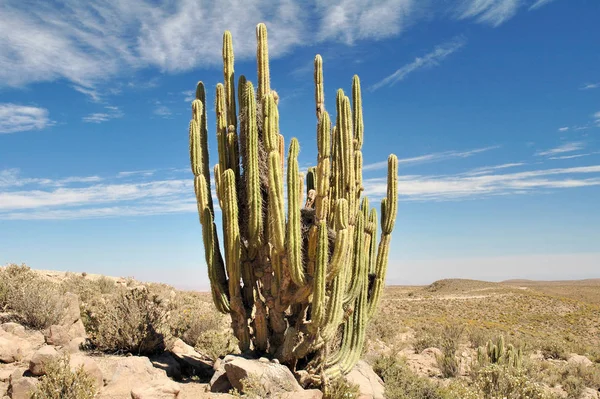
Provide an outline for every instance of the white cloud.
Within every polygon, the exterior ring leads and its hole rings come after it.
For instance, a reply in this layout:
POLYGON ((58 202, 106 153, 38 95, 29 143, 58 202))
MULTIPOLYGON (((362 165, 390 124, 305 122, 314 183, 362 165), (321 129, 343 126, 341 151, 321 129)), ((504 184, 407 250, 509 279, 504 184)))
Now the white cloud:
POLYGON ((137 171, 127 171, 119 172, 116 177, 118 178, 122 178, 134 176, 151 176, 157 171, 153 170, 141 170, 137 171))
POLYGON ((105 112, 92 113, 82 118, 83 121, 89 123, 100 123, 108 121, 114 119, 119 118, 123 116, 123 112, 121 111, 119 107, 113 106, 105 106, 105 112))
MULTIPOLYGON (((531 193, 545 189, 552 189, 594 186, 600 185, 600 165, 582 167, 560 168, 501 174, 488 173, 488 174, 472 176, 470 172, 455 175, 443 176, 421 176, 417 175, 405 176, 399 176, 398 188, 400 197, 408 200, 435 201, 486 197, 490 196, 531 193), (574 175, 589 175, 591 174, 598 175, 593 177, 570 177, 574 175)), ((386 178, 364 179, 365 194, 374 201, 379 200, 386 195, 387 184, 386 178)))
MULTIPOLYGON (((427 154, 419 156, 406 158, 400 158, 398 161, 400 167, 404 165, 411 165, 432 162, 436 162, 459 158, 467 158, 480 153, 499 148, 499 146, 491 146, 465 151, 447 151, 427 154)), ((383 169, 387 168, 387 160, 371 164, 367 164, 362 167, 364 171, 383 169)))
POLYGON ((184 96, 184 101, 187 102, 191 102, 195 100, 195 91, 193 90, 186 90, 188 91, 183 91, 182 93, 184 96))
POLYGON ((72 83, 75 89, 89 96, 92 101, 100 101, 102 96, 97 89, 99 85, 126 72, 129 78, 142 68, 152 67, 171 73, 190 70, 194 68, 219 65, 222 61, 220 48, 224 28, 232 31, 237 61, 255 57, 255 27, 258 22, 265 22, 269 30, 270 57, 277 58, 297 47, 323 41, 340 41, 349 45, 358 40, 376 40, 396 36, 421 19, 447 18, 448 14, 492 24, 496 26, 513 16, 521 4, 529 4, 532 0, 450 0, 441 5, 434 1, 398 0, 316 0, 306 3, 299 0, 281 0, 274 2, 265 0, 208 2, 189 0, 126 0, 100 1, 60 0, 38 4, 34 7, 20 0, 5 0, 0 7, 0 86, 20 87, 31 83, 64 79, 72 83))
POLYGON ((170 117, 172 115, 172 111, 166 106, 157 101, 155 105, 156 105, 153 111, 154 114, 161 117, 166 118, 170 117))
POLYGON ((41 130, 52 125, 54 122, 49 119, 49 113, 47 109, 38 107, 21 105, 10 103, 0 103, 0 134, 7 133, 12 133, 33 130, 41 130))
POLYGON ((569 127, 560 127, 558 130, 558 131, 563 132, 568 131, 569 129, 569 127))
POLYGON ((536 0, 534 4, 531 5, 529 9, 532 10, 534 10, 542 7, 555 0, 536 0))
POLYGON ((572 142, 570 143, 566 143, 558 147, 543 151, 538 151, 535 155, 542 156, 546 156, 559 154, 564 153, 577 151, 582 149, 586 146, 581 142, 572 142))
POLYGON ((361 39, 378 39, 393 36, 400 33, 410 21, 409 17, 416 7, 415 0, 316 0, 317 13, 323 15, 317 39, 337 39, 349 44, 361 39))
POLYGON ((466 41, 464 37, 456 37, 450 41, 437 46, 433 50, 422 57, 418 57, 412 62, 403 66, 390 75, 370 87, 372 91, 387 85, 392 85, 404 79, 406 76, 415 71, 424 68, 430 68, 439 65, 439 62, 458 50, 466 44, 466 41))
POLYGON ((596 82, 598 83, 587 83, 583 85, 580 89, 581 90, 588 90, 595 89, 600 87, 600 82, 596 82))
POLYGON ((586 154, 581 154, 569 155, 559 156, 549 157, 549 159, 554 160, 561 160, 578 158, 588 156, 593 154, 591 153, 584 153, 586 154))
POLYGON ((463 0, 461 5, 459 8, 459 19, 474 18, 479 22, 489 24, 496 27, 505 22, 516 14, 519 8, 523 5, 521 0, 463 0))

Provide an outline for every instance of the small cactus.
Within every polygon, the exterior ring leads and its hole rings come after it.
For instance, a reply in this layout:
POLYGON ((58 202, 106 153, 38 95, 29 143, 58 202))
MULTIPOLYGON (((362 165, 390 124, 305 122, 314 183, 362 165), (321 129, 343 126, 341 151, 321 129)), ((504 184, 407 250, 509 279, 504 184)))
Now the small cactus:
POLYGON ((488 364, 497 364, 517 368, 522 367, 522 362, 523 354, 521 348, 516 348, 511 344, 505 346, 504 336, 500 336, 495 343, 490 340, 485 347, 479 347, 477 351, 477 360, 480 366, 484 366, 488 364))
POLYGON ((296 372, 307 385, 321 385, 351 371, 362 353, 367 322, 374 317, 384 287, 391 237, 397 214, 397 158, 393 154, 388 157, 387 196, 382 200, 380 215, 381 237, 377 244, 378 214, 363 194, 362 166, 363 160, 361 149, 364 135, 360 81, 357 75, 353 77, 351 101, 341 88, 337 91, 335 125, 325 109, 322 57, 317 55, 314 61, 314 73, 318 154, 315 166, 308 169, 305 183, 298 164, 299 144, 297 138, 291 138, 284 169, 285 141, 279 130, 278 95, 271 89, 266 26, 261 23, 256 28, 258 78, 256 87, 242 74, 235 89, 233 42, 230 32, 226 31, 223 37, 224 84, 216 84, 216 132, 218 161, 214 167, 215 192, 222 212, 223 244, 221 248, 214 221, 216 215, 212 198, 207 135, 206 100, 204 83, 198 82, 189 129, 191 165, 213 300, 218 310, 231 316, 233 330, 242 352, 251 352, 276 358, 296 372), (287 182, 287 208, 284 200, 284 177, 287 182), (341 343, 334 339, 341 332, 341 343))

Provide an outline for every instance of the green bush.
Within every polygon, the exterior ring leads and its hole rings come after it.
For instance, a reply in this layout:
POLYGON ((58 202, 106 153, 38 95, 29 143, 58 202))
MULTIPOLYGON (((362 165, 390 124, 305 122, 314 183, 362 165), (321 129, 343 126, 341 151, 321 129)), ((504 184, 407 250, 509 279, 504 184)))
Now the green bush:
POLYGON ((68 357, 61 357, 50 362, 46 366, 46 374, 39 381, 35 389, 31 394, 31 399, 91 399, 95 397, 97 392, 94 379, 80 367, 75 372, 71 371, 68 357))

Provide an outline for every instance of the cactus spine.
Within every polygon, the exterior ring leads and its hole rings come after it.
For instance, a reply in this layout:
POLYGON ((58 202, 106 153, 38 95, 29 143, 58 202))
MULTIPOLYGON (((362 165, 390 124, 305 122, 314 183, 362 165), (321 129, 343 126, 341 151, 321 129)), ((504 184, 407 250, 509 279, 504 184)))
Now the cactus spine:
POLYGON ((256 27, 258 80, 256 87, 242 75, 238 80, 236 105, 233 42, 230 32, 223 34, 223 65, 224 83, 216 86, 216 131, 218 161, 214 167, 215 189, 222 214, 223 248, 219 243, 214 220, 216 211, 212 202, 207 133, 205 84, 198 82, 189 128, 191 165, 213 300, 219 311, 230 314, 234 333, 242 351, 266 354, 277 358, 296 372, 304 371, 306 385, 321 385, 350 371, 360 357, 364 345, 366 325, 375 312, 384 287, 391 236, 397 213, 397 158, 393 154, 388 157, 388 184, 386 197, 381 202, 381 237, 377 244, 378 213, 362 195, 362 148, 364 133, 360 84, 358 76, 353 77, 351 101, 340 88, 336 97, 335 127, 325 107, 323 71, 323 60, 319 54, 314 59, 314 74, 317 127, 317 165, 307 171, 305 183, 298 164, 299 144, 295 137, 290 140, 287 155, 287 169, 284 164, 285 146, 284 137, 279 130, 278 96, 270 87, 269 64, 266 26, 261 23, 256 27), (287 182, 287 213, 284 201, 284 176, 287 182), (341 332, 341 343, 333 339, 341 332))

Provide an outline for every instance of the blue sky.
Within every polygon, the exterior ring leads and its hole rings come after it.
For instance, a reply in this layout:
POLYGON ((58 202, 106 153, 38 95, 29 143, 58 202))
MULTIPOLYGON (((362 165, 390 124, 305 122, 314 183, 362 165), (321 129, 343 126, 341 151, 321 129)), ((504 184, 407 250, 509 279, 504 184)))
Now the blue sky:
MULTIPOLYGON (((0 3, 0 264, 25 262, 34 268, 108 274, 169 283, 185 288, 206 288, 207 277, 188 155, 188 128, 192 92, 198 79, 206 82, 212 104, 216 84, 223 80, 220 49, 223 30, 232 30, 237 72, 256 82, 255 27, 258 22, 268 23, 272 86, 280 95, 280 129, 287 139, 298 137, 301 145, 300 164, 307 167, 316 161, 312 63, 315 53, 324 57, 326 108, 333 110, 337 87, 349 91, 353 73, 362 77, 365 130, 364 158, 366 193, 376 202, 385 194, 385 161, 390 152, 399 156, 399 213, 389 261, 388 283, 424 284, 446 276, 498 280, 513 278, 558 279, 600 277, 600 25, 598 0, 363 0, 265 1, 198 2, 190 0, 39 1, 7 0, 0 3)), ((209 114, 211 164, 216 160, 214 109, 209 114)))

